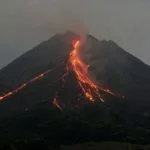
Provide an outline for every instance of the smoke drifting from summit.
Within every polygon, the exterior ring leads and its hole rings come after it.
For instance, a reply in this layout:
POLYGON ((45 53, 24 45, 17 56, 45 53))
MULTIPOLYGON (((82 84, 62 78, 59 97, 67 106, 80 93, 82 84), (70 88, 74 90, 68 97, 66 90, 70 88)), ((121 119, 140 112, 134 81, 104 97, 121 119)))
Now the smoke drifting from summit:
POLYGON ((114 41, 129 52, 140 58, 147 63, 150 64, 149 42, 150 40, 150 16, 149 18, 150 8, 149 10, 150 3, 147 1, 135 0, 103 0, 99 1, 95 0, 32 0, 6 0, 0 2, 0 21, 1 25, 0 32, 0 68, 8 63, 20 55, 33 47, 38 44, 42 41, 46 40, 53 35, 62 31, 67 28, 67 29, 71 29, 79 33, 85 38, 85 34, 83 34, 88 32, 94 36, 104 39, 112 40, 114 41))
POLYGON ((88 32, 88 27, 87 29, 86 24, 84 19, 84 15, 82 11, 82 7, 79 5, 77 4, 79 3, 73 2, 68 0, 67 3, 67 5, 64 5, 64 0, 61 4, 60 12, 57 14, 60 15, 58 18, 62 18, 60 24, 59 22, 60 26, 63 26, 65 30, 69 30, 75 33, 80 36, 80 42, 83 43, 86 41, 86 37, 88 32))

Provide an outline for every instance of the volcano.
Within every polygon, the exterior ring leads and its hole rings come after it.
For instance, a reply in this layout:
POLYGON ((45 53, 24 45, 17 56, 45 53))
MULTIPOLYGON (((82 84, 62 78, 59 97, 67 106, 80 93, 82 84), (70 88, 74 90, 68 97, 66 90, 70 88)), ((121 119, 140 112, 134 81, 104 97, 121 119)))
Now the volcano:
MULTIPOLYGON (((69 118, 73 118, 78 120, 82 119, 88 122, 94 122, 100 117, 105 118, 108 122, 121 113, 118 119, 123 118, 124 127, 126 124, 126 119, 132 120, 134 118, 143 114, 149 117, 150 97, 150 67, 132 55, 128 53, 112 41, 99 40, 89 34, 84 44, 80 44, 80 37, 72 32, 68 32, 64 34, 58 34, 37 46, 21 56, 4 68, 0 70, 0 118, 4 123, 1 128, 4 130, 4 128, 10 132, 12 131, 12 126, 18 126, 18 120, 27 120, 33 123, 31 126, 39 126, 51 116, 51 120, 58 122, 53 118, 59 118, 61 120, 69 114, 71 114, 69 118), (80 48, 80 56, 76 55, 76 53, 80 48), (38 118, 38 123, 33 121, 33 118, 38 118), (94 117, 89 120, 87 119, 88 115, 94 117), (60 112, 62 118, 58 117, 60 112), (7 120, 14 120, 11 123, 7 120), (73 117, 78 116, 76 119, 73 117), (34 116, 32 119, 29 117, 34 116)), ((21 128, 21 133, 24 134, 25 130, 21 128)), ((89 135, 95 139, 97 135, 89 135)), ((96 127, 92 125, 93 133, 96 127)), ((142 116, 143 122, 148 121, 146 117, 146 121, 142 116)), ((104 134, 99 131, 100 134, 104 134)), ((45 135, 45 130, 43 134, 45 135)))
MULTIPOLYGON (((27 87, 28 87, 38 81, 48 76, 53 80, 53 78, 51 78, 51 74, 55 74, 58 75, 55 79, 57 83, 52 85, 55 85, 60 82, 62 82, 60 86, 60 88, 62 88, 65 90, 66 87, 64 86, 65 78, 68 76, 72 76, 74 72, 74 75, 79 86, 81 91, 72 90, 77 92, 75 98, 79 101, 83 94, 89 102, 96 102, 94 101, 98 99, 103 102, 104 102, 104 100, 101 95, 100 92, 116 96, 118 95, 114 93, 110 90, 110 89, 102 87, 92 80, 88 71, 89 67, 89 65, 85 63, 80 51, 85 48, 84 44, 81 41, 80 37, 72 33, 67 33, 67 34, 62 36, 62 35, 57 36, 57 35, 49 41, 52 41, 54 38, 55 43, 57 39, 58 40, 65 40, 66 41, 61 41, 61 43, 66 45, 61 45, 66 49, 63 51, 61 50, 56 52, 56 49, 54 54, 56 58, 56 59, 53 60, 49 58, 44 57, 46 60, 37 60, 37 62, 41 62, 40 66, 35 66, 39 69, 35 69, 34 66, 25 64, 29 67, 29 71, 31 66, 33 75, 29 74, 28 70, 27 68, 22 66, 19 60, 24 60, 23 63, 27 63, 32 60, 27 60, 31 57, 33 57, 33 59, 37 57, 37 55, 32 56, 31 54, 33 50, 28 52, 30 56, 27 57, 28 53, 22 56, 12 63, 10 66, 14 63, 15 64, 18 60, 18 63, 14 66, 19 65, 20 65, 21 69, 17 68, 19 67, 14 67, 20 72, 16 72, 16 69, 13 69, 13 72, 8 74, 14 74, 10 76, 12 77, 6 77, 5 70, 6 69, 3 69, 1 74, 2 76, 1 80, 2 78, 1 84, 8 88, 5 90, 1 92, 5 93, 0 95, 0 101, 4 101, 17 95, 21 92, 27 87), (67 42, 73 44, 69 47, 70 51, 66 52, 65 51, 67 48, 67 42), (49 66, 50 62, 48 60, 52 60, 50 68, 49 66), (20 81, 18 81, 17 76, 18 76, 20 81), (28 73, 28 76, 24 75, 28 73), (45 69, 43 72, 43 67, 45 69), (61 39, 61 36, 64 37, 61 39), (62 68, 62 72, 60 71, 62 68), (34 73, 35 71, 36 73, 35 75, 34 73), (68 52, 69 54, 67 57, 68 52), (23 59, 28 58, 25 60, 23 59), (48 61, 48 64, 46 62, 48 61), (62 76, 59 75, 62 74, 62 76), (24 76, 25 78, 22 77, 24 76)), ((62 111, 62 109, 58 101, 58 91, 60 91, 56 89, 56 97, 53 98, 52 104, 54 104, 58 109, 62 111)), ((47 54, 47 52, 42 52, 40 56, 40 58, 43 54, 43 53, 50 57, 53 56, 53 51, 52 54, 47 54)), ((69 87, 73 87, 77 88, 76 84, 72 85, 69 85, 69 87)), ((5 68, 10 71, 12 67, 10 68, 9 69, 9 65, 5 68)), ((27 102, 27 106, 30 105, 26 99, 25 102, 26 104, 27 102)), ((53 97, 51 96, 55 94, 52 92, 49 97, 53 97)), ((67 97, 63 97, 63 99, 68 99, 67 97)), ((72 104, 72 100, 68 103, 72 104)), ((40 65, 39 64, 35 62, 34 64, 40 65)), ((45 95, 45 93, 43 94, 40 95, 45 95)), ((64 101, 63 105, 66 102, 64 101)), ((57 44, 59 45, 58 41, 57 44)), ((46 91, 45 89, 42 90, 46 91)), ((25 107, 26 105, 22 106, 25 107)), ((50 81, 49 84, 51 83, 50 81)), ((39 55, 38 58, 39 59, 39 55)), ((62 93, 62 89, 61 90, 62 93)))

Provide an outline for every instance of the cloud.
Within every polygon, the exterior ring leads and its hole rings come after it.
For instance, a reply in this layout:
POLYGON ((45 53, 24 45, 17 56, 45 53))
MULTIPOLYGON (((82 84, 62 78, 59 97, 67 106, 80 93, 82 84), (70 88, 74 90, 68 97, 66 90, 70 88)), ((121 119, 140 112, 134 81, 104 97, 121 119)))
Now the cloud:
POLYGON ((0 51, 3 51, 3 53, 0 57, 0 64, 5 65, 11 61, 16 57, 28 50, 40 42, 48 38, 57 32, 59 32, 66 28, 70 28, 78 32, 89 32, 95 36, 99 38, 111 39, 115 41, 129 52, 133 54, 150 64, 150 54, 149 50, 150 48, 149 44, 150 38, 150 16, 149 18, 150 10, 150 5, 147 1, 135 0, 91 0, 26 0, 2 0, 0 3, 0 25, 1 23, 0 31, 0 51), (6 60, 2 60, 3 57, 6 60), (6 46, 1 46, 2 45, 8 45, 6 46))

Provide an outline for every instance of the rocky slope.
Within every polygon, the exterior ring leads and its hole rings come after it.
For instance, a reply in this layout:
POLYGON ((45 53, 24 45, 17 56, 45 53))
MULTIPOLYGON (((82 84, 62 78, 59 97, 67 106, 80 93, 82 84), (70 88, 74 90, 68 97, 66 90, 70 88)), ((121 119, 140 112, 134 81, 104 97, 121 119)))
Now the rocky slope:
MULTIPOLYGON (((90 65, 89 72, 92 78, 101 85, 109 88, 118 93, 125 96, 124 100, 112 96, 104 95, 106 99, 105 103, 97 103, 93 104, 85 103, 76 103, 77 99, 76 95, 81 94, 81 90, 78 88, 76 79, 72 71, 66 79, 67 81, 64 89, 59 79, 65 72, 65 65, 68 59, 69 53, 72 48, 72 40, 79 38, 74 34, 69 32, 65 34, 59 34, 37 46, 20 57, 4 68, 0 72, 0 93, 6 92, 10 90, 33 77, 37 74, 49 69, 57 68, 53 72, 49 73, 46 77, 28 86, 23 90, 17 94, 9 98, 5 101, 0 101, 0 139, 17 140, 26 140, 29 142, 40 140, 56 145, 67 144, 81 143, 85 141, 99 141, 104 140, 127 141, 137 143, 150 143, 149 139, 150 131, 150 101, 150 67, 145 64, 135 57, 125 51, 112 41, 100 41, 89 35, 85 44, 82 49, 81 54, 84 61, 90 65), (64 109, 62 113, 54 107, 51 102, 51 98, 56 94, 56 91, 60 91, 61 103, 64 109)), ((82 97, 81 101, 85 101, 85 97, 82 97)))

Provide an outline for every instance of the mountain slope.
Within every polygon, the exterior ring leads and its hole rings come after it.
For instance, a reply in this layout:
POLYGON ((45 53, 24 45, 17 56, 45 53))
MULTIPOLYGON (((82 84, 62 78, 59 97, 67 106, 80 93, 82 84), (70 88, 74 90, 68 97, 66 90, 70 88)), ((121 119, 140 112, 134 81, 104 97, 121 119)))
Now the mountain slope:
POLYGON ((57 64, 61 63, 67 59, 69 51, 71 50, 72 46, 72 40, 76 37, 73 33, 69 33, 69 32, 65 35, 63 35, 59 34, 44 42, 43 42, 34 48, 18 58, 0 71, 0 83, 1 87, 0 92, 2 92, 8 89, 10 89, 17 85, 18 85, 30 79, 39 73, 44 71, 50 68, 52 68, 57 64))
POLYGON ((92 79, 98 83, 113 90, 115 92, 125 96, 125 99, 119 99, 118 97, 112 96, 102 93, 106 100, 105 103, 96 102, 92 104, 87 102, 86 101, 78 85, 73 72, 70 72, 66 78, 65 89, 60 79, 65 72, 66 64, 70 52, 72 48, 72 41, 78 37, 75 34, 68 32, 69 33, 57 35, 47 41, 46 41, 24 54, 0 71, 0 84, 1 86, 0 93, 6 92, 11 89, 34 77, 36 75, 48 69, 52 69, 52 71, 43 78, 34 82, 26 87, 18 93, 0 102, 0 139, 13 139, 15 142, 19 139, 30 143, 44 140, 45 143, 57 145, 62 144, 66 144, 81 143, 85 141, 113 140, 120 141, 128 141, 138 143, 150 143, 149 139, 150 131, 149 127, 150 123, 150 112, 149 110, 150 104, 149 100, 150 96, 150 67, 146 65, 138 59, 125 51, 112 41, 100 41, 89 35, 85 44, 82 48, 81 56, 86 63, 90 65, 89 70, 92 79), (60 97, 59 101, 63 108, 63 112, 54 107, 51 100, 58 92, 60 97), (78 95, 82 96, 79 102, 78 100, 78 95), (144 95, 143 100, 141 97, 144 95))
POLYGON ((99 41, 95 39, 92 37, 89 38, 90 43, 90 47, 88 51, 89 55, 91 56, 87 57, 87 61, 90 65, 90 69, 92 73, 98 82, 102 85, 110 88, 116 92, 118 92, 125 96, 125 97, 130 98, 137 100, 144 101, 143 99, 147 100, 147 102, 149 101, 150 97, 150 66, 149 66, 145 64, 141 61, 121 48, 115 43, 112 41, 99 41))
MULTIPOLYGON (((55 95, 55 91, 58 91, 61 83, 57 81, 65 71, 66 63, 68 59, 69 54, 72 48, 72 41, 78 38, 78 36, 70 32, 63 34, 59 34, 44 42, 34 48, 18 58, 0 71, 0 84, 1 86, 0 93, 4 93, 31 79, 38 74, 48 69, 56 69, 43 79, 34 83, 18 94, 15 95, 7 101, 2 103, 0 106, 1 118, 5 114, 16 114, 14 113, 16 110, 16 113, 44 100, 49 100, 55 95)), ((138 59, 125 51, 121 48, 115 43, 111 41, 100 41, 93 37, 94 36, 89 35, 86 42, 83 47, 81 53, 82 58, 86 63, 90 65, 89 72, 94 80, 98 83, 104 87, 106 87, 119 94, 125 96, 125 98, 129 104, 129 107, 133 107, 135 104, 135 100, 138 108, 143 109, 143 108, 149 109, 150 104, 149 100, 150 96, 150 67, 146 65, 138 59)), ((65 103, 71 103, 76 100, 76 96, 72 97, 75 93, 79 92, 76 84, 75 78, 71 75, 68 80, 75 81, 68 84, 68 88, 64 89, 63 93, 68 90, 71 91, 69 95, 65 94, 74 98, 70 101, 65 97, 65 103)))

